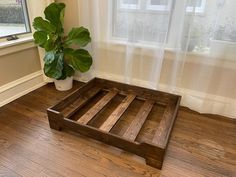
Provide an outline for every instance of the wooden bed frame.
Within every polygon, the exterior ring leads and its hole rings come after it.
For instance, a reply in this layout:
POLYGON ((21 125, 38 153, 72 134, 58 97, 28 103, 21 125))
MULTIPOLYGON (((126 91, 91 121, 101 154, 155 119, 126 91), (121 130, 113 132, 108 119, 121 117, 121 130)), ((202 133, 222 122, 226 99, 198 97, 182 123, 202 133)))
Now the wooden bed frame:
POLYGON ((165 152, 173 125, 177 114, 181 98, 180 96, 154 90, 129 85, 107 80, 95 78, 86 84, 66 97, 57 104, 47 110, 50 127, 56 130, 67 129, 103 142, 110 145, 117 147, 145 158, 147 164, 156 168, 161 169, 165 152), (155 129, 149 132, 155 132, 145 140, 136 140, 142 130, 145 133, 145 122, 148 122, 157 123, 155 129), (150 113, 154 111, 153 106, 163 106, 163 114, 161 117, 159 122, 156 122, 157 119, 153 120, 148 120, 150 113), (129 114, 124 115, 127 110, 134 101, 141 101, 141 106, 135 112, 133 117, 129 117, 129 114), (117 134, 111 131, 122 120, 124 124, 127 119, 131 120, 127 123, 127 128, 123 130, 123 134, 117 134), (109 113, 104 120, 104 114, 101 119, 101 113, 108 110, 108 107, 118 96, 123 98, 109 113), (100 119, 100 123, 95 126, 89 123, 96 119, 100 119), (77 114, 81 114, 75 118, 77 114), (92 107, 90 102, 93 102, 92 107))

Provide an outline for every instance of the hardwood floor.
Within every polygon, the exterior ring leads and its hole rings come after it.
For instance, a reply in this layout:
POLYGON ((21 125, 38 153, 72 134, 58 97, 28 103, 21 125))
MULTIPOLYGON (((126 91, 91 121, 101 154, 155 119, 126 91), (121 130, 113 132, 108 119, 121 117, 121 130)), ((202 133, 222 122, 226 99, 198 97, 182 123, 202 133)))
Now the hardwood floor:
MULTIPOLYGON (((161 171, 146 165, 144 159, 80 135, 67 131, 58 132, 49 128, 46 112, 47 108, 53 105, 71 91, 63 92, 56 91, 51 83, 22 97, 7 105, 0 108, 0 177, 17 177, 22 176, 43 177, 47 176, 54 177, 72 177, 87 176, 96 177, 105 176, 109 177, 154 176, 177 177, 196 177, 200 176, 213 177, 236 177, 236 121, 234 120, 211 115, 202 115, 184 108, 180 109, 170 140, 163 166, 161 171)), ((82 83, 76 83, 74 89, 79 87, 82 83)))

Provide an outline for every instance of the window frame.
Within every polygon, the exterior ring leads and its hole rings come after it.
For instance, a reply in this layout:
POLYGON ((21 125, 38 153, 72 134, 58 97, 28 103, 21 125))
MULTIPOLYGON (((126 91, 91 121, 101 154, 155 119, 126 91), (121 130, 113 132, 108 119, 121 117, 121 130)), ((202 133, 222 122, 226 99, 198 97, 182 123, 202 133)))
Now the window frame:
MULTIPOLYGON (((116 11, 120 12, 137 13, 144 13, 159 14, 173 13, 173 6, 175 3, 169 0, 168 2, 168 6, 169 6, 168 10, 161 10, 163 11, 147 9, 147 4, 145 3, 141 3, 141 0, 138 0, 140 7, 139 9, 134 9, 128 8, 130 9, 124 9, 120 8, 120 2, 123 0, 115 0, 110 3, 110 6, 112 10, 111 14, 112 18, 110 18, 110 26, 111 30, 109 34, 110 41, 112 41, 112 43, 123 43, 130 42, 128 38, 123 37, 119 37, 115 35, 115 19, 117 18, 117 14, 116 11)), ((137 46, 143 46, 141 45, 148 46, 152 46, 160 44, 159 42, 147 41, 139 40, 135 42, 137 42, 137 46)), ((169 35, 170 31, 169 30, 166 38, 166 42, 167 40, 169 44, 169 35)), ((172 15, 169 16, 171 16, 169 21, 170 25, 173 23, 172 19, 172 15)))
POLYGON ((147 4, 146 5, 146 9, 145 7, 146 10, 159 11, 170 11, 171 9, 171 2, 172 1, 168 0, 168 4, 166 5, 151 5, 151 0, 148 0, 147 4))
POLYGON ((125 1, 123 0, 118 0, 117 3, 118 1, 117 5, 118 3, 118 8, 121 9, 131 9, 129 10, 141 9, 141 1, 140 0, 136 0, 138 1, 138 4, 136 5, 132 4, 128 4, 122 3, 125 1))
POLYGON ((196 13, 203 14, 205 11, 206 4, 206 0, 201 0, 201 6, 199 7, 196 6, 194 9, 194 6, 187 6, 186 8, 186 12, 189 13, 196 13))
POLYGON ((28 34, 32 33, 31 24, 29 16, 29 11, 27 3, 27 0, 21 0, 21 4, 24 18, 24 25, 26 30, 27 31, 13 34, 11 34, 4 36, 0 36, 0 39, 4 39, 10 36, 16 36, 21 35, 28 34))

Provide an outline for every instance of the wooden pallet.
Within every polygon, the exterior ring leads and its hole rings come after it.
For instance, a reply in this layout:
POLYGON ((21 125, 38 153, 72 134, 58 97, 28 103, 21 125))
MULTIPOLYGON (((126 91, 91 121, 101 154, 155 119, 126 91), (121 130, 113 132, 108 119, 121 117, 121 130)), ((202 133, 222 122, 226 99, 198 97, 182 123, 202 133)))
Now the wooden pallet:
POLYGON ((177 114, 181 97, 180 96, 158 91, 120 83, 103 79, 95 78, 62 100, 57 104, 47 110, 50 127, 57 130, 68 129, 108 144, 117 147, 145 158, 146 164, 161 169, 165 152, 173 125, 177 114))

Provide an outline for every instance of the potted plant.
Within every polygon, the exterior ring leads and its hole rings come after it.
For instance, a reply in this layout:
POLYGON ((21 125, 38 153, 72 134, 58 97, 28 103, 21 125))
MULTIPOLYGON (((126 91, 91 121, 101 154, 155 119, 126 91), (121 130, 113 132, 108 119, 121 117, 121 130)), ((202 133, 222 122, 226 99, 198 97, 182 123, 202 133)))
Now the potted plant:
POLYGON ((65 35, 63 26, 65 7, 65 3, 52 3, 44 9, 45 19, 41 17, 37 17, 34 19, 33 26, 36 31, 34 32, 33 36, 36 44, 45 49, 44 64, 44 72, 46 76, 54 79, 55 86, 59 90, 68 90, 72 88, 73 78, 75 71, 87 72, 92 64, 92 58, 88 51, 80 47, 85 47, 85 46, 92 41, 88 29, 81 27, 76 27, 72 28, 68 35, 65 35), (69 47, 73 44, 73 48, 69 47))

